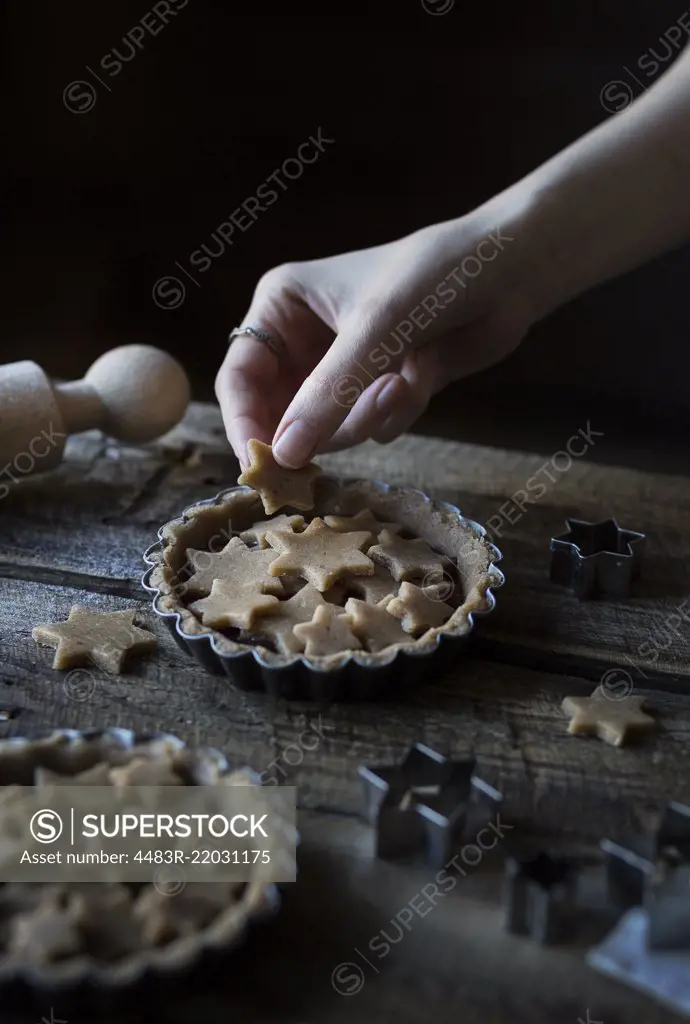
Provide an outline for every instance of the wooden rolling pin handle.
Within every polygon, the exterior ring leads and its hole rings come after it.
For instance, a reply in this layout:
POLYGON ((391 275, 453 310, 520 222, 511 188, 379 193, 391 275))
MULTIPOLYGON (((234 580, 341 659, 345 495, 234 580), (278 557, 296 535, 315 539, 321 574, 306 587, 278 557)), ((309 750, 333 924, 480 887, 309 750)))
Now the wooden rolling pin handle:
POLYGON ((0 467, 13 468, 22 475, 54 468, 61 460, 68 435, 96 428, 120 440, 134 444, 147 443, 167 433, 183 418, 190 400, 189 382, 180 364, 168 354, 151 346, 131 345, 108 351, 96 361, 81 381, 58 384, 51 382, 40 366, 27 360, 0 367, 0 467))
POLYGON ((64 422, 64 429, 67 434, 78 433, 96 428, 102 429, 105 423, 106 416, 104 407, 97 393, 85 380, 53 385, 54 394, 64 422))

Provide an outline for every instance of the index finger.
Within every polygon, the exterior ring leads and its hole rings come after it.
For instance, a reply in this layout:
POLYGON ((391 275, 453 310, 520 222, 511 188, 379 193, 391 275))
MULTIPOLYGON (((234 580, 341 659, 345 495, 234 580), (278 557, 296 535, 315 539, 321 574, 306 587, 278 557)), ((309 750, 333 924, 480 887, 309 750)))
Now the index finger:
POLYGON ((278 461, 289 468, 297 468, 309 462, 319 447, 326 444, 350 413, 356 403, 372 384, 385 374, 395 373, 402 363, 407 347, 402 339, 389 334, 390 326, 383 318, 376 324, 360 316, 357 325, 345 325, 316 367, 303 383, 285 412, 273 438, 273 451, 278 461))
POLYGON ((278 376, 278 363, 272 352, 260 342, 248 336, 240 336, 234 339, 216 378, 215 390, 220 406, 228 439, 243 469, 247 466, 246 444, 249 439, 254 438, 270 443, 274 427, 270 413, 270 406, 266 399, 266 392, 278 376))

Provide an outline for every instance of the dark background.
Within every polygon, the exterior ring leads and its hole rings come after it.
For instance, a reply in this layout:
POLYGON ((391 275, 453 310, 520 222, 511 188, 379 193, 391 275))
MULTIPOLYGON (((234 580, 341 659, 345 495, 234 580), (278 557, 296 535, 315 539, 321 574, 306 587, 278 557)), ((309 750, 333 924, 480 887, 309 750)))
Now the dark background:
MULTIPOLYGON (((78 378, 99 353, 117 344, 140 341, 161 345, 180 357, 192 377, 196 397, 209 399, 229 328, 242 318, 258 276, 272 265, 375 244, 471 209, 609 115, 600 102, 605 83, 621 78, 636 96, 644 90, 625 70, 651 49, 667 54, 659 38, 687 9, 679 0, 610 0, 606 3, 482 5, 472 11, 460 0, 442 17, 426 14, 418 0, 363 5, 237 4, 190 0, 155 38, 147 35, 141 51, 112 78, 98 65, 114 47, 126 54, 122 38, 154 4, 74 1, 62 4, 20 3, 5 14, 4 302, 1 308, 0 360, 35 358, 54 375, 78 378), (213 230, 319 127, 336 142, 216 260, 195 286, 175 268, 212 235, 213 230), (185 279, 186 299, 175 309, 160 309, 151 298, 155 281, 172 273, 185 279), (63 102, 63 89, 80 78, 96 86, 95 103, 86 113, 72 113, 63 102), (85 69, 87 64, 104 80, 101 86, 85 69)), ((687 287, 690 258, 686 248, 587 295, 542 322, 516 353, 498 368, 455 386, 436 401, 419 428, 448 436, 551 451, 588 420, 607 437, 594 456, 686 470, 688 335, 687 287)))

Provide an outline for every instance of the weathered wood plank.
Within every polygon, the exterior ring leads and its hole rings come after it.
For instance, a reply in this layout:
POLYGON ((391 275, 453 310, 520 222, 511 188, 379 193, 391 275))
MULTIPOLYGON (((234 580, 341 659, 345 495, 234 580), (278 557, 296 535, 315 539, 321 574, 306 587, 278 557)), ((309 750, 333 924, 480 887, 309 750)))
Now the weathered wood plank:
MULTIPOLYGON (((484 657, 520 657, 528 664, 549 663, 554 670, 566 667, 595 678, 608 668, 627 670, 637 683, 654 682, 662 673, 681 681, 690 674, 690 613, 684 603, 688 594, 687 567, 690 557, 690 482, 683 478, 596 466, 580 458, 551 485, 536 504, 526 504, 523 513, 507 500, 544 466, 544 457, 484 449, 431 438, 405 437, 384 448, 373 444, 323 458, 325 467, 344 474, 383 477, 390 482, 420 486, 441 499, 453 501, 473 518, 494 524, 494 537, 504 553, 508 586, 498 594, 498 610, 480 625, 484 657), (549 536, 562 531, 564 514, 593 518, 615 513, 623 524, 649 532, 642 580, 629 601, 580 603, 547 580, 549 536)), ((142 569, 141 554, 155 538, 156 528, 196 499, 210 496, 236 478, 237 463, 228 452, 217 409, 194 405, 186 422, 161 443, 142 449, 116 446, 91 433, 71 440, 67 465, 49 476, 22 480, 0 506, 0 573, 135 596, 142 569), (83 577, 94 576, 92 588, 83 577)))
MULTIPOLYGON (((232 761, 276 774, 300 787, 302 846, 300 884, 287 890, 284 914, 227 968, 175 993, 174 1007, 154 998, 125 1015, 134 1024, 152 1014, 171 1024, 193 1017, 212 1024, 233 1014, 265 1024, 291 1019, 307 1024, 351 1022, 354 1007, 368 1019, 406 1024, 432 1012, 440 1024, 461 1019, 471 1024, 533 1024, 590 1017, 620 1024, 641 1015, 651 1024, 670 1024, 673 1016, 586 969, 579 949, 546 951, 501 934, 495 875, 469 877, 372 970, 356 957, 430 879, 428 873, 372 860, 372 834, 356 817, 361 805, 357 765, 397 760, 415 739, 457 756, 475 755, 484 776, 505 792, 508 817, 526 834, 547 834, 571 848, 593 848, 604 829, 614 836, 651 825, 659 806, 670 797, 690 801, 690 694, 683 693, 690 658, 684 606, 690 550, 690 480, 591 465, 581 458, 517 519, 509 499, 544 466, 545 457, 501 452, 427 438, 404 438, 384 449, 372 444, 322 460, 332 471, 416 486, 499 528, 508 585, 498 593, 498 611, 479 622, 478 643, 447 677, 372 705, 343 703, 329 708, 244 694, 223 678, 210 676, 183 655, 146 607, 147 596, 139 588, 142 552, 155 538, 156 527, 192 502, 232 483, 238 473, 215 408, 193 406, 185 423, 162 442, 143 449, 122 448, 92 434, 71 440, 67 465, 48 477, 23 480, 0 505, 0 707, 15 713, 0 725, 0 735, 36 734, 50 728, 118 725, 143 730, 164 730, 221 748, 232 761), (643 580, 630 601, 581 603, 547 582, 548 537, 561 530, 566 514, 592 518, 610 514, 650 535, 643 580), (140 596, 141 620, 159 635, 161 649, 116 679, 91 668, 65 674, 51 670, 52 653, 33 644, 30 628, 40 621, 64 618, 75 601, 113 609, 131 605, 140 596), (560 704, 564 695, 590 693, 598 670, 620 667, 659 718, 659 731, 638 746, 616 750, 599 742, 568 736, 560 704), (365 967, 365 985, 355 1000, 337 995, 331 984, 332 971, 347 960, 365 967), (270 964, 274 994, 257 1003, 270 964)), ((36 1020, 51 1010, 37 1002, 36 1020)))
POLYGON ((115 725, 142 730, 170 730, 188 741, 208 743, 223 750, 232 761, 294 780, 300 787, 303 806, 357 814, 361 797, 356 771, 360 763, 386 763, 399 758, 410 743, 420 740, 455 756, 475 756, 487 779, 505 792, 511 813, 529 829, 598 840, 603 823, 619 832, 638 824, 649 809, 669 798, 690 799, 690 699, 640 690, 659 717, 659 733, 638 746, 617 750, 597 741, 568 736, 560 702, 565 695, 591 693, 592 682, 465 658, 451 676, 376 704, 343 704, 321 708, 309 703, 274 702, 259 694, 244 694, 225 679, 207 674, 178 650, 160 622, 146 611, 141 620, 155 630, 160 640, 160 652, 135 663, 127 674, 115 678, 92 668, 62 674, 51 670, 52 653, 35 645, 30 629, 39 622, 66 619, 72 602, 84 602, 115 610, 125 604, 116 598, 30 583, 0 581, 0 635, 2 642, 0 705, 15 708, 17 716, 0 725, 0 736, 60 726, 80 728, 115 725))
POLYGON ((388 1024, 416 1024, 432 1015, 437 1024, 576 1024, 578 1019, 620 1024, 640 1019, 647 1024, 673 1024, 677 1016, 587 968, 583 956, 587 936, 599 936, 606 921, 593 911, 602 886, 598 878, 585 876, 583 931, 568 947, 544 948, 504 933, 500 903, 500 846, 475 866, 445 873, 456 884, 445 892, 434 885, 435 872, 422 867, 386 863, 373 858, 371 830, 359 822, 328 815, 303 813, 299 819, 302 838, 298 884, 284 887, 284 902, 279 916, 254 933, 247 944, 201 972, 151 988, 106 1014, 91 1013, 82 995, 76 1001, 61 993, 50 999, 42 992, 32 1002, 33 1015, 13 1016, 17 1001, 3 998, 3 1024, 25 1024, 48 1014, 53 1003, 56 1019, 87 1019, 95 1024, 150 1024, 186 1024, 193 1020, 209 1024, 225 1024, 229 1020, 253 1021, 257 1024, 349 1024, 360 1019, 388 1024))
POLYGON ((595 912, 602 882, 592 875, 585 876, 583 930, 568 947, 545 948, 504 933, 501 908, 500 845, 475 866, 445 873, 455 886, 434 886, 435 872, 423 867, 387 863, 373 858, 371 830, 355 820, 305 812, 300 817, 301 846, 298 883, 284 888, 281 914, 253 933, 247 945, 203 970, 145 989, 123 1005, 109 998, 110 1013, 93 1013, 83 995, 71 1000, 67 993, 37 993, 31 1004, 32 1014, 20 1015, 17 999, 3 998, 3 1024, 26 1024, 48 1014, 67 1021, 87 1019, 94 1024, 148 1024, 154 1019, 161 1024, 223 1024, 232 1019, 264 1024, 349 1024, 360 1019, 388 1024, 416 1024, 431 1017, 440 1024, 572 1024, 579 1019, 621 1024, 640 1019, 647 1024, 673 1024, 677 1016, 587 968, 583 955, 586 943, 600 935, 607 919, 595 912))

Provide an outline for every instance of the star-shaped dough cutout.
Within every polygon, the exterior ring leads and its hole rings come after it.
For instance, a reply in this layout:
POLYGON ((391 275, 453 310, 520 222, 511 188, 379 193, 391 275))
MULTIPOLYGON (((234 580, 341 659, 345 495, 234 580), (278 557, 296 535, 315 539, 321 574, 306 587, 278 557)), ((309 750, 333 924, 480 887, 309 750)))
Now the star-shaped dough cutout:
POLYGON ((298 624, 311 621, 317 608, 326 604, 321 593, 312 586, 308 584, 287 601, 282 601, 258 623, 259 629, 256 635, 259 639, 263 637, 273 642, 281 653, 288 655, 302 653, 304 644, 294 634, 294 627, 298 624))
POLYGON ((40 765, 34 770, 34 786, 39 787, 84 785, 89 786, 110 786, 110 780, 109 775, 110 767, 106 762, 101 762, 88 769, 73 775, 60 774, 40 765))
POLYGON ((34 640, 44 646, 56 647, 53 669, 64 670, 83 665, 89 660, 107 672, 119 674, 128 655, 152 651, 158 645, 155 636, 150 632, 134 625, 135 610, 111 612, 96 612, 86 606, 73 605, 66 622, 45 624, 34 627, 32 634, 34 640))
POLYGON ((119 959, 131 953, 135 953, 140 946, 139 928, 134 924, 133 913, 133 895, 123 884, 101 882, 74 894, 72 903, 76 922, 82 932, 86 949, 96 942, 104 957, 119 959))
POLYGON ((287 469, 279 465, 274 458, 271 446, 256 439, 250 439, 247 444, 247 452, 250 464, 238 479, 238 484, 252 487, 259 493, 266 514, 271 515, 286 506, 301 510, 308 510, 314 508, 313 481, 321 472, 320 468, 312 463, 297 470, 287 469))
POLYGON ((367 649, 371 652, 377 653, 394 644, 413 642, 410 637, 402 628, 400 621, 388 612, 387 608, 392 598, 384 598, 379 604, 370 604, 355 598, 349 598, 344 608, 350 621, 352 630, 359 638, 365 642, 367 649))
POLYGON ((311 622, 298 624, 294 628, 294 635, 304 646, 304 652, 307 658, 340 653, 346 650, 361 649, 361 643, 352 631, 349 619, 342 609, 329 604, 317 607, 311 622))
POLYGON ((71 900, 62 890, 45 890, 39 905, 35 910, 18 915, 11 920, 8 947, 9 952, 33 963, 44 964, 52 963, 65 959, 82 951, 83 943, 75 918, 71 900))
POLYGON ((117 883, 100 882, 100 884, 84 891, 78 890, 73 894, 72 903, 75 919, 81 925, 90 928, 99 923, 103 924, 103 913, 109 914, 125 908, 131 911, 133 901, 131 892, 124 885, 117 883))
POLYGON ((261 584, 255 583, 243 584, 226 578, 214 580, 210 595, 190 605, 190 610, 200 617, 203 624, 216 629, 223 629, 231 627, 251 630, 257 617, 270 611, 273 606, 278 604, 278 597, 262 593, 261 584))
POLYGON ((134 919, 139 922, 141 929, 141 939, 144 946, 161 946, 179 937, 194 933, 194 921, 184 922, 184 926, 180 929, 180 923, 175 918, 174 909, 171 905, 179 898, 179 893, 173 897, 160 893, 155 887, 151 886, 142 890, 134 903, 133 912, 134 919))
POLYGON ((269 519, 255 523, 248 529, 240 533, 240 539, 246 543, 258 544, 261 549, 270 547, 265 536, 267 531, 296 531, 303 528, 305 521, 303 516, 280 514, 269 519))
POLYGON ((430 627, 441 626, 450 616, 454 610, 452 606, 439 599, 439 589, 432 587, 423 588, 408 582, 402 582, 397 596, 392 599, 387 607, 387 611, 392 615, 401 620, 402 628, 408 633, 416 633, 430 627))
POLYGON ((401 524, 394 522, 384 522, 377 520, 370 509, 364 509, 351 516, 329 515, 324 517, 325 524, 338 532, 369 531, 376 538, 383 529, 387 529, 391 533, 398 533, 402 528, 401 524))
POLYGON ((384 598, 398 594, 398 584, 383 565, 376 564, 374 572, 371 576, 354 577, 348 581, 349 588, 355 595, 372 604, 380 603, 384 598))
POLYGON ((388 530, 383 530, 379 536, 379 543, 369 549, 368 555, 379 564, 386 566, 395 580, 399 581, 434 573, 442 572, 444 564, 448 561, 446 557, 437 553, 422 539, 407 540, 394 535, 388 530))
POLYGON ((645 702, 645 697, 626 696, 620 699, 614 699, 597 688, 589 698, 566 697, 561 705, 564 712, 571 717, 568 732, 575 735, 585 734, 594 735, 614 746, 622 746, 631 734, 638 734, 650 731, 655 727, 655 719, 641 710, 645 702))
POLYGON ((302 533, 270 532, 266 535, 269 545, 281 554, 271 564, 269 569, 270 575, 295 574, 301 576, 319 591, 325 592, 339 579, 348 574, 373 575, 375 565, 362 550, 371 540, 371 533, 367 531, 343 533, 330 529, 321 518, 315 517, 302 533))
POLYGON ((27 792, 26 787, 14 784, 0 786, 0 814, 4 809, 9 808, 25 800, 27 792))
POLYGON ((189 562, 196 572, 185 582, 186 593, 196 596, 208 596, 216 579, 231 579, 244 585, 259 584, 262 592, 281 596, 283 591, 281 582, 270 575, 269 567, 275 556, 271 550, 263 550, 248 547, 239 537, 233 537, 219 552, 201 551, 189 548, 186 553, 189 562))
POLYGON ((121 789, 137 786, 149 787, 168 786, 179 786, 184 785, 183 779, 174 772, 170 762, 140 757, 135 757, 125 765, 118 767, 111 768, 109 774, 112 785, 121 789))
POLYGON ((134 919, 141 923, 143 944, 156 946, 179 937, 198 935, 204 929, 232 902, 233 892, 232 883, 187 883, 182 891, 173 897, 162 893, 154 886, 142 890, 138 896, 133 909, 134 919))

